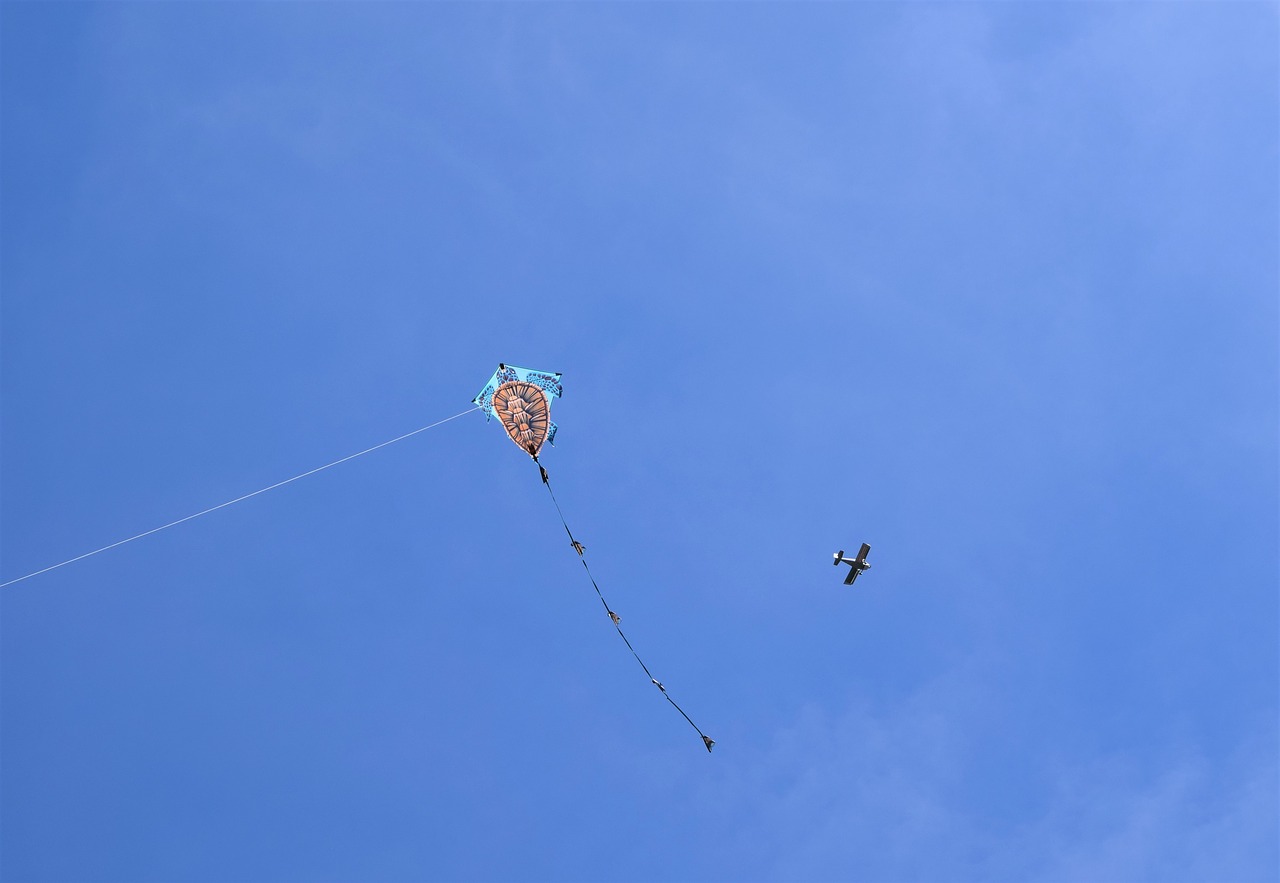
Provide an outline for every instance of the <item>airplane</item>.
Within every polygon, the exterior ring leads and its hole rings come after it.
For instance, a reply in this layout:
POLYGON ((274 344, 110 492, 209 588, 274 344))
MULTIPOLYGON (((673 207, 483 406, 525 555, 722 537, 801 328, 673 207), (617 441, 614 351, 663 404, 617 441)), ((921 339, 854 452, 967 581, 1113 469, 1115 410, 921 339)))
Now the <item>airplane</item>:
POLYGON ((851 570, 844 582, 845 585, 852 585, 860 573, 870 568, 870 564, 865 560, 870 550, 869 544, 863 543, 856 559, 845 558, 843 549, 834 554, 834 565, 845 563, 851 565, 851 570))

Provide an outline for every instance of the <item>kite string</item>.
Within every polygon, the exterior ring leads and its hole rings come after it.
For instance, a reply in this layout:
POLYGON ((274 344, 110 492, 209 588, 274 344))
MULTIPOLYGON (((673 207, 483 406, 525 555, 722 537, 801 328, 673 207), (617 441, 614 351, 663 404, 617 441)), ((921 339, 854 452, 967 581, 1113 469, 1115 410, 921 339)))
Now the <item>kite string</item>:
POLYGON ((0 583, 0 588, 8 586, 145 537, 213 512, 346 462, 408 438, 478 410, 477 406, 361 451, 260 489, 150 530, 16 578, 0 583))
POLYGON ((669 694, 663 684, 654 677, 621 628, 619 618, 609 605, 590 570, 583 551, 584 547, 576 540, 567 524, 565 517, 552 488, 546 471, 538 463, 543 482, 547 488, 561 521, 574 549, 578 554, 590 581, 619 635, 652 683, 657 686, 663 696, 697 732, 710 753, 714 741, 705 735, 697 725, 669 694))

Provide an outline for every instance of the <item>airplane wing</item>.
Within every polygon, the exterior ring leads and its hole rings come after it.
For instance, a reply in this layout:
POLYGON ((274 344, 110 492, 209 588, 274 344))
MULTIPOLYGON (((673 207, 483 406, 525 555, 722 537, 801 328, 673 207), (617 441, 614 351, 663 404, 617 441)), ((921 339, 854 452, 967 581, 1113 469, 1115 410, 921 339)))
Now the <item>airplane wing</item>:
POLYGON ((851 568, 850 572, 844 581, 844 585, 852 585, 861 571, 858 567, 855 566, 851 568))
POLYGON ((869 544, 863 543, 857 556, 857 560, 860 562, 865 560, 871 548, 869 544))

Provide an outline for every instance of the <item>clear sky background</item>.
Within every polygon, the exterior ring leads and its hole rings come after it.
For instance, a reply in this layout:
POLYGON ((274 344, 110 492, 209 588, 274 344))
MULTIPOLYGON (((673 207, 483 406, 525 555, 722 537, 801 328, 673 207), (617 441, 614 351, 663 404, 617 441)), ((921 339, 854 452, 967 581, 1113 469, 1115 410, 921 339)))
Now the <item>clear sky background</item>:
POLYGON ((228 500, 463 410, 500 361, 564 373, 557 445, 544 456, 566 514, 637 649, 717 746, 711 755, 640 672, 602 613, 527 457, 477 413, 294 484, 1 591, 0 875, 7 881, 1137 881, 1265 881, 1280 877, 1277 752, 1278 16, 1275 4, 7 4, 0 7, 3 410, 2 581, 228 500), (829 556, 870 541, 874 568, 850 591, 829 556))

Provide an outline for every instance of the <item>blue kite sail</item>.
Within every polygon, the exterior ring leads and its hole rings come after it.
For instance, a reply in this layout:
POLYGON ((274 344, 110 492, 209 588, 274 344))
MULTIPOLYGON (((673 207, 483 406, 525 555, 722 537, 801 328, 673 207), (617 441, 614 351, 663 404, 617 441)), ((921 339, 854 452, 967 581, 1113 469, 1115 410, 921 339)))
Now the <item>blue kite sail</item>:
POLYGON ((536 460, 543 443, 553 443, 558 428, 550 419, 550 400, 562 395, 561 374, 534 370, 500 363, 498 369, 473 401, 485 412, 487 419, 497 417, 514 442, 536 460))

